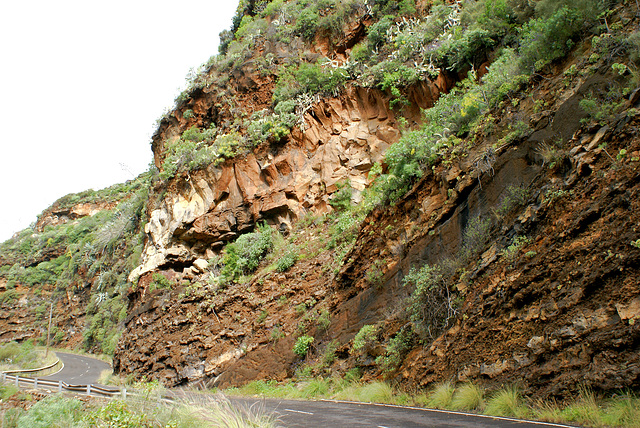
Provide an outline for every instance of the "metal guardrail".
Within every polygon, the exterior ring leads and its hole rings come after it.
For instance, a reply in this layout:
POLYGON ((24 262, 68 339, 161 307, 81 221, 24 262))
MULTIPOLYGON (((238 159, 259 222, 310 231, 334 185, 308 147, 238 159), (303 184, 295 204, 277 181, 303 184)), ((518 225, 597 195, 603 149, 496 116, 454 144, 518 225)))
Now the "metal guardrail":
POLYGON ((112 397, 119 396, 126 399, 127 393, 126 388, 113 388, 92 384, 83 385, 81 384, 69 384, 63 381, 54 381, 42 379, 22 377, 17 374, 13 375, 3 372, 0 376, 0 380, 4 383, 12 383, 18 388, 26 386, 30 386, 35 389, 57 389, 57 392, 67 391, 94 396, 112 397))
POLYGON ((2 372, 2 373, 9 374, 30 373, 31 374, 40 372, 48 370, 54 367, 59 364, 61 364, 63 368, 65 366, 64 365, 60 359, 56 359, 56 361, 50 365, 33 369, 25 369, 7 370, 2 372))

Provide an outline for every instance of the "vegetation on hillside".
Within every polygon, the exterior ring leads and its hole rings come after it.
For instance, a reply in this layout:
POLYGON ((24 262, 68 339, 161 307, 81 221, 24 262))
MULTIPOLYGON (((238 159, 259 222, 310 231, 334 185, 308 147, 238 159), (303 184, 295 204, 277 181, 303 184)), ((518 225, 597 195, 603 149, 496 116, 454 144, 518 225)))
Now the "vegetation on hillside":
MULTIPOLYGON (((127 313, 127 274, 140 263, 149 194, 157 201, 179 179, 191 180, 190 174, 261 147, 287 142, 295 128, 306 129, 305 116, 321 98, 340 96, 349 85, 375 89, 386 93, 403 129, 402 137, 369 172, 370 183, 359 204, 353 204, 350 183, 340 183, 328 201, 334 211, 321 220, 310 215, 299 220, 287 238, 264 223, 230 243, 208 265, 209 284, 190 283, 179 296, 186 297, 190 292, 215 294, 274 272, 286 272, 301 260, 328 253, 331 260, 323 270, 329 279, 338 274, 372 210, 400 204, 417 183, 435 170, 471 156, 476 180, 491 172, 498 152, 532 134, 529 120, 517 108, 527 101, 529 88, 559 72, 567 89, 597 72, 610 77, 605 90, 588 93, 580 102, 584 128, 612 124, 623 112, 629 94, 640 85, 640 32, 628 26, 635 18, 623 12, 638 5, 629 0, 539 0, 432 1, 424 11, 412 0, 241 0, 231 31, 223 33, 220 51, 189 78, 188 88, 176 99, 176 108, 159 120, 160 127, 179 116, 186 128, 163 144, 160 167, 131 182, 102 191, 65 196, 55 206, 69 207, 82 202, 113 201, 116 208, 37 231, 31 227, 0 246, 0 279, 6 281, 6 290, 0 294, 0 304, 10 306, 20 298, 19 288, 30 289, 38 326, 44 327, 46 307, 63 295, 84 298, 87 318, 83 347, 112 355, 127 313), (456 84, 424 112, 420 124, 411 125, 405 118, 412 86, 441 76, 456 84), (234 75, 257 74, 271 85, 270 103, 255 111, 245 111, 233 84, 234 75), (189 99, 200 91, 217 92, 219 117, 185 108, 189 99), (316 45, 343 49, 345 58, 326 57, 316 45), (357 36, 351 31, 360 24, 366 29, 357 36)), ((315 307, 316 301, 299 303, 301 319, 293 348, 310 388, 325 388, 315 376, 326 378, 340 346, 342 357, 375 373, 392 378, 411 348, 427 345, 455 321, 465 293, 452 287, 487 248, 492 233, 504 226, 503 219, 525 205, 531 196, 525 187, 510 187, 493 209, 493 217, 469 219, 459 251, 453 259, 414 267, 402 279, 409 297, 393 331, 382 332, 382 323, 363 325, 348 347, 317 336, 332 323, 328 314, 315 307)), ((436 406, 515 416, 532 415, 543 410, 522 410, 516 390, 506 390, 487 400, 471 386, 445 386, 429 401, 436 406)), ((567 157, 561 140, 538 149, 546 168, 558 168, 567 157)), ((520 256, 528 238, 520 235, 506 238, 498 256, 508 260, 520 256)), ((380 285, 387 261, 374 260, 365 278, 372 287, 380 285)), ((566 417, 572 407, 561 410, 550 407, 547 419, 593 423, 586 419, 566 417)), ((175 284, 156 272, 148 290, 169 289, 175 284)), ((620 404, 614 400, 610 407, 624 409, 637 398, 620 404)), ((544 100, 534 100, 536 114, 545 109, 544 100)), ((282 337, 277 324, 272 331, 273 343, 282 337)), ((54 342, 64 340, 64 332, 53 331, 54 342)), ((614 155, 618 161, 629 155, 624 148, 614 155)), ((564 195, 549 192, 546 203, 564 195)), ((594 404, 587 393, 577 401, 594 404)))
MULTIPOLYGON (((103 210, 95 214, 46 226, 40 233, 34 226, 22 231, 0 245, 2 260, 0 267, 0 279, 6 280, 6 290, 0 293, 0 303, 12 307, 25 291, 30 301, 30 310, 34 311, 37 326, 46 333, 48 320, 49 306, 73 295, 78 295, 84 304, 79 313, 87 312, 87 324, 83 334, 83 347, 88 350, 97 351, 112 355, 126 315, 127 305, 126 292, 130 285, 127 280, 130 271, 138 265, 144 239, 141 230, 146 218, 146 206, 148 198, 149 174, 144 174, 135 180, 96 192, 90 191, 75 195, 68 195, 55 202, 54 207, 62 212, 78 204, 112 201, 116 208, 103 210)), ((65 339, 65 332, 54 327, 51 332, 52 343, 59 343, 65 339)), ((46 342, 45 333, 38 340, 46 342)))

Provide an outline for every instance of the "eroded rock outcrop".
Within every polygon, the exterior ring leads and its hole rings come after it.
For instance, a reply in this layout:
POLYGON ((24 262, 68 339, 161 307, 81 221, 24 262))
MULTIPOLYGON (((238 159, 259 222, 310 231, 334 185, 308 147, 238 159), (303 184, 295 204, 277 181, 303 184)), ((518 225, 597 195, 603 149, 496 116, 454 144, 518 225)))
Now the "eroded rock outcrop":
MULTIPOLYGON (((260 220, 286 228, 309 211, 323 213, 331 210, 329 202, 339 183, 348 181, 355 191, 353 198, 357 202, 368 181, 367 175, 374 163, 382 161, 384 153, 389 146, 398 140, 399 134, 393 113, 388 104, 388 97, 379 91, 362 88, 351 88, 348 93, 338 98, 324 100, 316 104, 305 116, 304 130, 296 128, 291 134, 288 144, 275 147, 266 147, 219 166, 211 165, 206 169, 181 178, 175 184, 175 192, 166 196, 150 214, 150 219, 145 229, 150 239, 145 251, 143 264, 131 273, 130 280, 135 282, 140 275, 176 262, 187 265, 197 257, 219 249, 227 242, 235 239, 238 235, 252 230, 260 220)), ((427 107, 433 104, 441 90, 446 89, 446 81, 443 77, 431 85, 423 84, 412 90, 413 105, 427 107)))

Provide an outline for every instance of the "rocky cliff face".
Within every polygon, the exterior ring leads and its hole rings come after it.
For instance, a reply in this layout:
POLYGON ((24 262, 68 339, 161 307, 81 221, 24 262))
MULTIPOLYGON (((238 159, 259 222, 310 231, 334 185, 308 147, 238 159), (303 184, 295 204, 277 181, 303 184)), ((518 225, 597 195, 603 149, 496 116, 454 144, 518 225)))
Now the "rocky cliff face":
MULTIPOLYGON (((354 191, 352 200, 357 204, 360 200, 360 194, 370 182, 367 176, 374 163, 382 161, 385 150, 398 140, 399 134, 394 114, 389 107, 389 97, 377 90, 352 88, 341 97, 319 101, 306 113, 304 130, 295 129, 288 144, 263 148, 218 166, 212 165, 172 184, 176 189, 158 203, 159 207, 151 211, 149 222, 145 228, 150 238, 145 251, 143 264, 132 273, 130 278, 133 282, 142 274, 177 263, 187 267, 197 258, 210 257, 228 242, 253 229, 258 222, 265 221, 284 230, 290 230, 293 223, 309 212, 318 214, 332 211, 329 202, 339 183, 349 182, 354 191)), ((418 86, 412 92, 417 107, 430 107, 443 89, 447 89, 443 78, 435 82, 418 86)))
MULTIPOLYGON (((134 223, 122 222, 133 209, 112 201, 98 207, 78 205, 50 209, 42 218, 41 232, 91 215, 93 208, 115 212, 95 236, 103 240, 83 254, 76 294, 83 297, 92 322, 84 340, 92 346, 113 344, 115 370, 123 374, 160 380, 168 386, 192 384, 231 386, 258 379, 284 380, 302 372, 320 376, 341 375, 357 367, 366 379, 390 378, 407 388, 422 388, 443 380, 480 382, 492 386, 516 382, 531 396, 562 396, 582 385, 606 391, 639 387, 640 251, 638 208, 640 153, 638 101, 637 17, 618 2, 610 2, 607 26, 600 28, 586 13, 602 6, 593 2, 557 9, 515 1, 513 14, 488 16, 482 7, 464 9, 461 2, 435 6, 425 2, 345 1, 305 13, 297 1, 243 3, 225 53, 209 63, 160 124, 152 143, 156 168, 144 214, 132 216, 134 223), (105 335, 102 324, 119 326, 123 336, 105 335), (295 352, 300 337, 311 339, 305 352, 295 352), (134 236, 144 222, 144 248, 134 236), (268 235, 268 248, 251 245, 268 235), (112 275, 99 276, 98 266, 108 266, 112 275), (106 263, 97 263, 111 248, 115 253, 106 263)), ((41 256, 58 261, 68 247, 42 245, 41 256)))
MULTIPOLYGON (((347 246, 326 245, 345 218, 330 205, 346 181, 351 184, 351 203, 365 205, 366 189, 372 187, 371 169, 379 162, 391 183, 402 176, 386 155, 389 147, 402 141, 401 134, 424 123, 419 109, 430 109, 461 75, 447 74, 402 88, 406 108, 397 108, 398 93, 348 84, 340 95, 319 97, 304 111, 302 123, 283 140, 265 143, 234 159, 174 178, 151 211, 143 263, 131 274, 138 287, 130 292, 130 310, 113 364, 122 373, 151 375, 170 385, 198 382, 223 386, 238 385, 254 379, 287 379, 305 364, 317 375, 343 373, 354 366, 364 370, 365 378, 390 377, 407 386, 426 387, 440 380, 479 381, 492 385, 517 382, 530 394, 559 396, 584 384, 603 390, 637 386, 640 300, 637 202, 639 155, 637 95, 629 94, 607 121, 595 121, 581 101, 610 89, 621 78, 607 66, 592 67, 592 72, 577 73, 593 47, 582 43, 573 56, 546 67, 544 79, 530 78, 525 89, 486 112, 482 126, 452 138, 450 128, 436 134, 445 155, 422 171, 406 192, 392 203, 384 200, 356 222, 357 239, 347 246), (251 231, 263 220, 277 229, 300 254, 292 269, 274 270, 285 250, 278 250, 251 276, 221 287, 217 282, 219 254, 240 235, 251 231), (409 279, 418 272, 437 272, 440 283, 432 283, 419 295, 409 279), (291 349, 302 334, 314 337, 313 346, 303 361, 291 349), (354 351, 353 339, 366 324, 376 331, 362 351, 354 351), (177 282, 176 289, 155 289, 153 271, 177 282), (322 363, 331 352, 333 363, 322 363)), ((168 142, 199 120, 204 127, 233 117, 210 91, 195 91, 159 129, 154 144, 157 166, 162 164, 168 142), (185 108, 197 113, 195 118, 184 119, 185 108)), ((253 113, 268 105, 277 79, 255 77, 250 66, 232 77, 233 87, 244 89, 238 105, 253 113)), ((336 52, 337 62, 344 60, 373 23, 364 18, 345 30, 348 48, 336 52)), ((478 98, 462 97, 446 111, 453 115, 478 98)), ((333 46, 316 38, 319 53, 329 54, 333 46)), ((419 146, 402 155, 410 160, 419 146)), ((455 5, 448 21, 456 22, 455 5)), ((480 75, 492 70, 483 63, 480 75)), ((266 44, 260 54, 271 52, 266 44)))

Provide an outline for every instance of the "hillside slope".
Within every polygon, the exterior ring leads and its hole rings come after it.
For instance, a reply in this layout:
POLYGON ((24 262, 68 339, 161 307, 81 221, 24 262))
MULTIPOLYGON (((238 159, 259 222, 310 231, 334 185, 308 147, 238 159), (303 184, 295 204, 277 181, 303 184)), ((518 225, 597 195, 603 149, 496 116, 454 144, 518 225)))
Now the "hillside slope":
MULTIPOLYGON (((637 387, 640 304, 638 207, 640 46, 637 7, 632 2, 589 0, 581 3, 519 0, 459 2, 274 0, 241 2, 231 32, 223 34, 222 52, 205 64, 159 125, 152 142, 156 170, 141 178, 134 218, 117 236, 131 237, 89 254, 81 268, 57 270, 88 289, 77 306, 76 319, 85 319, 85 347, 113 351, 115 371, 172 385, 192 383, 227 386, 258 379, 342 375, 357 367, 366 379, 389 378, 410 389, 445 380, 475 380, 491 385, 518 383, 531 395, 561 396, 584 385, 603 391, 637 387), (117 276, 104 292, 94 264, 117 276)), ((25 248, 20 257, 7 255, 30 235, 42 241, 57 226, 51 214, 40 217, 49 229, 27 232, 4 245, 1 272, 7 283, 3 297, 36 285, 18 271, 21 265, 36 267, 64 254, 72 256, 80 245, 41 245, 35 258, 25 248)), ((46 290, 72 300, 69 283, 46 290)), ((117 200, 99 208, 113 213, 117 200)), ((3 304, 4 319, 16 317, 3 304)), ((81 204, 69 205, 65 212, 79 211, 81 204)), ((97 226, 86 235, 98 240, 97 226)))

